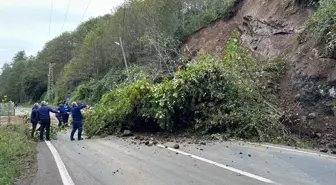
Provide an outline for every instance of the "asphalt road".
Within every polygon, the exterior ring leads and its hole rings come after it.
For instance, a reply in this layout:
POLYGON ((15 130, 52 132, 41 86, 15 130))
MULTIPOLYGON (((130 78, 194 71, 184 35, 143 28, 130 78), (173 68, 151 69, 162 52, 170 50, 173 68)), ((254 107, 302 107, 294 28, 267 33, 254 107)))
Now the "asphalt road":
MULTIPOLYGON (((236 142, 210 143, 206 145, 180 144, 181 148, 177 152, 173 149, 156 146, 149 147, 144 145, 131 144, 130 139, 124 140, 112 137, 103 139, 76 141, 70 142, 68 134, 60 133, 57 140, 51 142, 58 152, 74 184, 79 185, 108 185, 112 184, 125 185, 203 185, 248 185, 271 184, 264 181, 269 179, 273 184, 292 185, 336 185, 336 158, 295 152, 287 150, 236 142)), ((45 143, 39 143, 39 168, 34 181, 34 185, 44 184, 59 185, 63 184, 55 161, 45 143)), ((166 143, 167 146, 171 146, 175 143, 166 143)))
POLYGON ((21 116, 31 112, 31 108, 15 108, 15 115, 17 116, 21 116))

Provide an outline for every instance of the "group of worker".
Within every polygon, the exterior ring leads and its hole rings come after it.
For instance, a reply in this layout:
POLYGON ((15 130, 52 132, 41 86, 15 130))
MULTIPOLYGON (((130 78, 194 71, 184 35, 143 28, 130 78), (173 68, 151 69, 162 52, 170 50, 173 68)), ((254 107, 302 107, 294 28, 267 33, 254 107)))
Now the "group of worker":
POLYGON ((40 133, 40 140, 43 141, 44 139, 43 134, 44 136, 44 130, 46 130, 46 140, 50 142, 50 128, 51 122, 50 113, 55 113, 57 118, 59 122, 57 126, 62 127, 67 126, 69 118, 69 114, 71 114, 72 118, 72 128, 73 126, 70 136, 70 140, 73 141, 75 140, 74 137, 75 132, 78 130, 78 140, 83 140, 82 136, 82 132, 83 128, 82 123, 83 115, 82 117, 81 109, 88 107, 85 105, 80 105, 80 106, 75 102, 73 102, 70 107, 66 101, 62 102, 58 104, 57 110, 55 110, 49 107, 47 102, 42 100, 41 105, 40 107, 38 103, 37 103, 33 105, 31 116, 32 130, 31 135, 33 138, 37 127, 37 124, 41 124, 39 129, 40 133))

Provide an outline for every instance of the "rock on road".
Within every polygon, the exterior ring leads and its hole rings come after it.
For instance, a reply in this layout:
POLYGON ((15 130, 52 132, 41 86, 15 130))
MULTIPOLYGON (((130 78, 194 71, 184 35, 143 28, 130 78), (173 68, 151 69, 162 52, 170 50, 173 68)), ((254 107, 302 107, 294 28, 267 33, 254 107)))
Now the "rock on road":
MULTIPOLYGON (((178 154, 174 151, 156 146, 149 147, 144 145, 135 145, 126 140, 118 139, 113 137, 102 139, 98 139, 70 142, 67 134, 60 133, 57 140, 51 142, 58 152, 69 174, 76 185, 108 185, 112 184, 129 185, 133 184, 140 185, 188 185, 192 184, 199 185, 243 185, 247 184, 251 185, 268 184, 268 183, 234 172, 195 158, 181 154, 178 154)), ((208 143, 206 146, 193 144, 187 145, 180 144, 180 150, 194 155, 202 159, 206 159, 270 180, 275 184, 290 185, 335 185, 336 179, 336 158, 329 157, 317 156, 250 144, 244 144, 236 142, 225 142, 223 143, 208 143)), ((56 164, 50 151, 44 142, 39 144, 38 164, 39 168, 33 183, 35 185, 44 184, 59 185, 63 184, 56 164)), ((169 147, 174 143, 167 143, 169 147)))

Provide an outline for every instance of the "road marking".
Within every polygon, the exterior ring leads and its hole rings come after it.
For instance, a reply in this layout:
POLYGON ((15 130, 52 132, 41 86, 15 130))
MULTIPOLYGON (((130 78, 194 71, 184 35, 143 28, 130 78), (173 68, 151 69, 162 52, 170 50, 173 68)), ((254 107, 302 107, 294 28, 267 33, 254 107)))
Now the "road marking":
MULTIPOLYGON (((205 158, 200 157, 192 154, 168 147, 167 146, 167 149, 173 151, 190 157, 207 163, 212 164, 221 168, 237 173, 245 176, 248 177, 261 181, 267 183, 274 184, 276 183, 272 181, 263 177, 252 174, 238 169, 232 168, 234 167, 229 167, 229 166, 218 163, 205 158)), ((157 146, 162 148, 166 148, 164 145, 158 144, 157 146)))
MULTIPOLYGON (((336 157, 328 155, 316 153, 310 152, 294 149, 287 148, 275 146, 263 144, 260 144, 260 146, 266 147, 270 148, 279 149, 292 152, 301 153, 310 155, 324 157, 334 159, 336 159, 336 157)), ((249 144, 254 145, 259 145, 257 144, 248 142, 249 144)))
POLYGON ((62 179, 63 185, 75 185, 66 168, 59 154, 55 148, 50 141, 45 141, 53 156, 57 165, 59 171, 62 179))

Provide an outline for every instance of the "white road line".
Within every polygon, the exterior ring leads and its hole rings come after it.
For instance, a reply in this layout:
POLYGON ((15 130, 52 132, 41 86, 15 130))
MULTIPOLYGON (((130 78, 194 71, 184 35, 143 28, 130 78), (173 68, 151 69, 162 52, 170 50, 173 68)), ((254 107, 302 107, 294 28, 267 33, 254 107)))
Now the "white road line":
POLYGON ((277 149, 293 152, 306 154, 316 156, 324 157, 334 159, 336 159, 336 157, 328 155, 321 154, 317 153, 310 152, 294 149, 287 148, 275 146, 270 145, 262 144, 249 143, 249 144, 254 145, 259 145, 265 147, 277 149))
MULTIPOLYGON (((275 184, 276 183, 272 181, 263 177, 252 174, 238 169, 236 169, 232 167, 227 166, 204 158, 191 154, 175 149, 168 147, 167 146, 167 149, 190 157, 207 163, 212 164, 221 168, 237 173, 245 176, 248 177, 261 181, 267 183, 275 184)), ((158 144, 157 146, 162 148, 166 148, 164 145, 158 144)))
POLYGON ((75 185, 66 168, 59 154, 55 148, 50 141, 46 141, 46 143, 52 154, 54 158, 56 163, 62 179, 63 185, 75 185))

